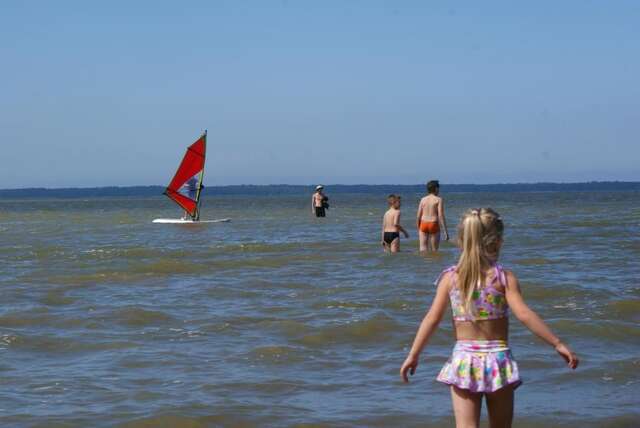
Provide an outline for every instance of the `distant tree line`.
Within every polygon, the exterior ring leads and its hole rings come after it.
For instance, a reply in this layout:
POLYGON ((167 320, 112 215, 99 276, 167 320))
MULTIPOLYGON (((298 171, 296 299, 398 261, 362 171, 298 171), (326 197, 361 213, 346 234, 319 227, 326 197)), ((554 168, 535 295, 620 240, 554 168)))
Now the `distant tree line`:
MULTIPOLYGON (((570 183, 525 183, 503 184, 442 184, 442 191, 447 192, 558 192, 562 191, 577 192, 600 191, 640 191, 640 182, 606 181, 598 182, 570 183)), ((165 188, 161 186, 131 186, 123 187, 111 186, 109 187, 79 188, 38 188, 8 189, 0 190, 0 198, 6 199, 57 198, 131 197, 151 197, 161 195, 165 188)), ((206 195, 280 195, 309 193, 313 191, 315 185, 232 185, 228 186, 207 186, 204 191, 206 195)), ((327 192, 332 193, 368 193, 383 194, 395 192, 406 193, 419 193, 424 191, 424 185, 327 185, 327 192)))

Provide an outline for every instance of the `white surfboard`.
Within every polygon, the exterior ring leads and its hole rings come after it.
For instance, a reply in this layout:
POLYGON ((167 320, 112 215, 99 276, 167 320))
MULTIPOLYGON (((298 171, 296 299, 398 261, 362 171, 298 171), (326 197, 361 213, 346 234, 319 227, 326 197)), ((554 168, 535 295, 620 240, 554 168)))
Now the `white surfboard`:
POLYGON ((192 220, 176 219, 163 218, 153 219, 152 223, 165 224, 198 224, 217 223, 230 222, 230 218, 219 219, 205 220, 200 220, 196 221, 192 220))

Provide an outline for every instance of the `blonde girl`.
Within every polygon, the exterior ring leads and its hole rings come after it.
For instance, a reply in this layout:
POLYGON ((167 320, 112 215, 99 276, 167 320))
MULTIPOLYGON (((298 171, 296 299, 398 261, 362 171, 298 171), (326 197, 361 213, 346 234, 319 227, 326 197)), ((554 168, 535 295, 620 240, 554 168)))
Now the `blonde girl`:
POLYGON ((403 381, 408 383, 408 374, 413 375, 417 368, 420 354, 440 322, 446 309, 447 301, 451 303, 456 342, 452 355, 439 373, 437 380, 450 386, 453 407, 457 427, 478 427, 483 396, 486 400, 491 428, 510 427, 513 417, 514 391, 521 383, 517 364, 508 346, 509 309, 531 331, 554 348, 573 370, 578 366, 579 359, 524 302, 516 276, 498 264, 498 257, 503 241, 503 223, 498 213, 489 208, 467 210, 458 227, 458 236, 461 253, 458 263, 442 272, 436 283, 437 291, 431 307, 421 323, 410 351, 400 370, 403 381))

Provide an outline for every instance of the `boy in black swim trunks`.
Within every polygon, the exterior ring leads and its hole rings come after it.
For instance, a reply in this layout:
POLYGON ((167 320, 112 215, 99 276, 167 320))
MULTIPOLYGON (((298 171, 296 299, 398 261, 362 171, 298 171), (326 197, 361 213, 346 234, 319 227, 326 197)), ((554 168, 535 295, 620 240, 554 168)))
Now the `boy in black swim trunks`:
POLYGON ((409 236, 405 229, 400 224, 400 215, 401 197, 392 194, 387 197, 389 208, 383 216, 382 227, 382 244, 385 251, 389 250, 392 253, 398 252, 400 248, 400 236, 399 232, 402 232, 407 239, 409 236))

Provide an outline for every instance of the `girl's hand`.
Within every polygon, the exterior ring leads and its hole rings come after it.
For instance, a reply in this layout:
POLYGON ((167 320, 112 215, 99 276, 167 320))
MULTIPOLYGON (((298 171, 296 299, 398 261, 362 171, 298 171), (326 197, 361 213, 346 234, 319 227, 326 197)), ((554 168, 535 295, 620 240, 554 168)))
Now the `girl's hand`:
POLYGON ((576 369, 579 363, 579 359, 576 354, 575 354, 566 346, 561 342, 556 345, 555 349, 558 353, 567 363, 569 368, 576 369))
POLYGON ((414 375, 418 365, 418 358, 411 355, 409 355, 406 359, 402 366, 400 370, 401 377, 404 383, 409 383, 408 372, 410 375, 414 375))

